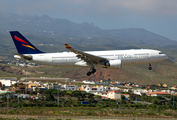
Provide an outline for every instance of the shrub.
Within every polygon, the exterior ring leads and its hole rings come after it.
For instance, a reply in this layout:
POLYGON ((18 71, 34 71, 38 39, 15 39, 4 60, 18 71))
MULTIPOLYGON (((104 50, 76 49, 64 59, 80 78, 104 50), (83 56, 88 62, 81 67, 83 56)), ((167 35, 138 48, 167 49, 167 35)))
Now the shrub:
POLYGON ((11 110, 7 112, 10 114, 16 114, 16 111, 15 110, 11 110))

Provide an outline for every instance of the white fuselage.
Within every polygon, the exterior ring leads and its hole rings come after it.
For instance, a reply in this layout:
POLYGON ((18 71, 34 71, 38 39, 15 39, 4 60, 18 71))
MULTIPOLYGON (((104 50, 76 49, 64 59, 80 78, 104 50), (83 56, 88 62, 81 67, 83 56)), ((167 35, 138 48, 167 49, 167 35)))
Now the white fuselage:
MULTIPOLYGON (((133 49, 131 50, 117 50, 99 51, 85 51, 85 53, 91 54, 95 56, 99 56, 100 57, 105 58, 108 60, 117 60, 115 59, 121 60, 123 66, 124 65, 128 65, 143 64, 147 64, 161 61, 167 58, 167 55, 162 53, 161 51, 148 49, 133 49)), ((69 52, 64 52, 60 53, 49 53, 31 54, 25 54, 27 55, 31 55, 33 59, 31 60, 30 61, 35 63, 48 65, 65 67, 68 66, 87 66, 86 62, 82 61, 81 59, 77 58, 75 53, 69 52)), ((19 58, 19 56, 15 55, 16 58, 19 58)), ((98 64, 97 66, 99 66, 98 64)))

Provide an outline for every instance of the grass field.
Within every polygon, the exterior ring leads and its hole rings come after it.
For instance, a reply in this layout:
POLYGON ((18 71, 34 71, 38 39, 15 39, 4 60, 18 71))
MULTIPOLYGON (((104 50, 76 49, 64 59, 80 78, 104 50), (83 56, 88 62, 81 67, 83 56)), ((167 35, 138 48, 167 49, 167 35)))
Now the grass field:
POLYGON ((124 108, 122 107, 117 109, 114 107, 110 108, 90 107, 60 107, 62 108, 54 107, 23 107, 21 108, 8 110, 4 109, 5 110, 1 109, 0 114, 16 115, 29 115, 36 116, 34 115, 45 116, 111 116, 113 117, 120 116, 124 117, 122 116, 146 117, 155 117, 166 118, 173 117, 177 118, 177 111, 168 109, 166 110, 160 110, 160 111, 157 109, 136 109, 129 107, 131 108, 124 108))

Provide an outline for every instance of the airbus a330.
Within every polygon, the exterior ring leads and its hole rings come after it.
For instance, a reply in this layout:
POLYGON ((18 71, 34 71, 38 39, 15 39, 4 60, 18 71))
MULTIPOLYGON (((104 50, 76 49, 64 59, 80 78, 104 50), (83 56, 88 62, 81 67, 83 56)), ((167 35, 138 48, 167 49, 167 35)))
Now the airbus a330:
POLYGON ((23 59, 34 63, 41 64, 49 65, 53 66, 66 67, 70 66, 71 67, 79 67, 77 66, 86 67, 90 67, 90 69, 86 76, 89 76, 95 73, 96 71, 95 67, 98 66, 98 67, 109 68, 120 68, 125 65, 148 64, 150 64, 149 65, 148 69, 151 70, 152 68, 151 63, 153 63, 161 61, 167 58, 167 55, 158 50, 146 49, 141 49, 121 50, 117 50, 97 51, 83 51, 77 50, 73 48, 67 44, 65 44, 66 49, 67 49, 71 52, 51 53, 46 53, 39 50, 34 46, 22 35, 17 31, 10 31, 11 36, 17 49, 18 53, 14 53, 14 57, 19 59, 23 59))

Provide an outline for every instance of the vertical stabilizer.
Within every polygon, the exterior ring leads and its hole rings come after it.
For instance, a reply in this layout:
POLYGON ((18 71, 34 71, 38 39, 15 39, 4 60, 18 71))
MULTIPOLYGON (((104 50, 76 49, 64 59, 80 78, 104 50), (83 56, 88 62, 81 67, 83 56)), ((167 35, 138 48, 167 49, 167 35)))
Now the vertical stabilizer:
POLYGON ((19 54, 32 54, 45 53, 39 50, 34 46, 22 35, 17 31, 10 31, 11 36, 13 40, 17 50, 19 54))

